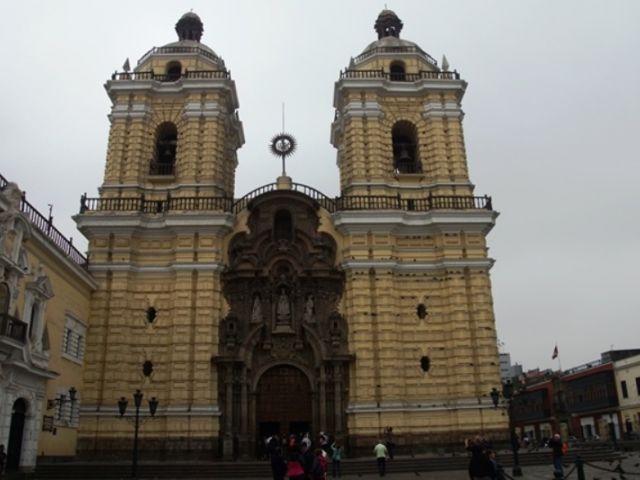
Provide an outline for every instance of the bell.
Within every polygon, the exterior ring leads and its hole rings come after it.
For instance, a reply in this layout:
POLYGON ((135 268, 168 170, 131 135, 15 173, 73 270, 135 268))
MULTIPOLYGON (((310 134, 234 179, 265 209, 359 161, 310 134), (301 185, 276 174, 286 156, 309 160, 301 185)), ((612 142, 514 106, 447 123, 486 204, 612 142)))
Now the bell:
POLYGON ((400 150, 397 157, 397 161, 399 164, 403 164, 412 163, 413 159, 409 153, 407 147, 403 145, 400 150))

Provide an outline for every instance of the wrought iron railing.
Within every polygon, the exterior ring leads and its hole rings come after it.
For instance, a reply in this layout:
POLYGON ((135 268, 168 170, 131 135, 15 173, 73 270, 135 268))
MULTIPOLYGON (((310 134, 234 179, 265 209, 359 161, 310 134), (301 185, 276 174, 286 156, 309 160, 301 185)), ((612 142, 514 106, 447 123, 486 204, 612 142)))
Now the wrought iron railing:
MULTIPOLYGON (((52 217, 46 217, 39 212, 36 208, 27 201, 23 192, 23 194, 20 205, 20 209, 28 218, 31 224, 53 243, 55 247, 74 262, 80 265, 87 265, 87 259, 73 244, 73 240, 65 236, 54 226, 52 217)), ((0 189, 4 189, 9 182, 6 178, 0 175, 0 189)))
POLYGON ((233 200, 227 197, 172 197, 164 199, 148 199, 144 197, 102 198, 89 198, 84 195, 81 198, 80 213, 93 212, 136 212, 152 214, 163 213, 173 211, 222 211, 229 212, 232 210, 233 200))
MULTIPOLYGON (((368 195, 353 195, 331 198, 319 191, 306 185, 293 183, 292 190, 312 198, 322 207, 330 212, 356 210, 400 210, 422 212, 434 210, 492 210, 492 197, 456 196, 433 196, 411 199, 398 196, 368 195)), ((150 214, 158 214, 173 211, 218 211, 238 213, 246 208, 253 199, 270 192, 277 191, 277 183, 262 186, 235 200, 227 197, 172 197, 165 199, 147 199, 143 197, 105 198, 89 198, 82 195, 80 213, 93 212, 138 212, 150 214)))
POLYGON ((170 163, 150 162, 149 175, 169 176, 173 176, 175 172, 175 163, 170 163))
POLYGON ((22 343, 26 342, 27 325, 26 323, 5 313, 0 313, 0 336, 7 337, 22 343))
POLYGON ((195 70, 193 71, 187 71, 180 73, 175 73, 159 74, 152 71, 132 72, 117 72, 113 73, 111 79, 114 80, 154 80, 164 82, 176 81, 181 78, 192 79, 230 79, 230 72, 226 70, 195 70))
POLYGON ((421 80, 460 80, 460 75, 458 72, 440 71, 421 71, 417 73, 409 73, 387 72, 383 70, 347 70, 340 72, 340 79, 383 79, 392 81, 415 82, 421 80))
MULTIPOLYGON (((304 184, 292 183, 291 190, 301 193, 317 201, 324 208, 331 212, 335 211, 335 200, 327 196, 318 190, 304 184)), ((276 183, 271 183, 260 187, 248 193, 244 196, 234 202, 233 209, 234 213, 237 213, 246 208, 249 202, 255 198, 269 192, 278 190, 276 183)))
POLYGON ((358 63, 367 58, 377 54, 392 54, 415 53, 420 55, 429 63, 435 66, 437 65, 437 61, 418 46, 388 46, 384 47, 375 47, 366 51, 354 58, 354 62, 358 63))
POLYGON ((476 210, 481 209, 492 210, 492 199, 488 196, 479 197, 475 196, 430 196, 423 198, 417 198, 413 199, 396 196, 366 196, 345 196, 336 198, 336 210, 340 211, 349 210, 401 210, 422 212, 436 210, 476 210))
POLYGON ((165 46, 163 47, 153 47, 140 58, 137 63, 139 65, 147 60, 151 55, 158 54, 198 54, 214 60, 216 63, 220 63, 221 59, 212 52, 198 46, 165 46))

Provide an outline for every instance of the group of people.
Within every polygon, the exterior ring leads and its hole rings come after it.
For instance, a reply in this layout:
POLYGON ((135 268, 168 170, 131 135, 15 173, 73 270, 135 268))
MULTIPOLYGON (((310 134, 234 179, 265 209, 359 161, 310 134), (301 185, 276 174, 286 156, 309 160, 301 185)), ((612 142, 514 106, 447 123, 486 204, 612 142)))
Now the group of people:
POLYGON ((274 480, 284 480, 285 476, 290 480, 326 480, 329 462, 332 466, 332 473, 334 478, 341 478, 341 462, 343 455, 343 448, 339 441, 330 442, 327 434, 321 431, 315 449, 312 440, 308 433, 300 437, 293 434, 283 441, 277 434, 266 439, 266 447, 271 465, 274 480))
MULTIPOLYGON (((468 469, 470 480, 504 480, 505 477, 502 466, 497 462, 496 453, 492 448, 491 443, 486 439, 480 436, 476 436, 473 440, 465 440, 465 446, 470 454, 470 460, 468 469)), ((564 474, 563 462, 564 456, 568 451, 567 443, 562 441, 560 435, 556 433, 552 438, 545 443, 545 446, 552 449, 552 453, 554 472, 555 478, 563 478, 564 474)), ((513 448, 520 448, 516 446, 513 448)))

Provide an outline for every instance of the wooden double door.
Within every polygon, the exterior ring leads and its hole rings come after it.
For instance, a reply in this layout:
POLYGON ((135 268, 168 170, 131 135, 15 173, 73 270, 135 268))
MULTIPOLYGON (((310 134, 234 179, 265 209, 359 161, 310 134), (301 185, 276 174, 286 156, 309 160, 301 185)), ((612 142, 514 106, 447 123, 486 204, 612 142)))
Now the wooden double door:
POLYGON ((289 365, 278 365, 267 370, 259 380, 256 391, 256 421, 260 439, 275 434, 283 436, 308 432, 311 428, 312 418, 312 393, 308 378, 301 370, 289 365))

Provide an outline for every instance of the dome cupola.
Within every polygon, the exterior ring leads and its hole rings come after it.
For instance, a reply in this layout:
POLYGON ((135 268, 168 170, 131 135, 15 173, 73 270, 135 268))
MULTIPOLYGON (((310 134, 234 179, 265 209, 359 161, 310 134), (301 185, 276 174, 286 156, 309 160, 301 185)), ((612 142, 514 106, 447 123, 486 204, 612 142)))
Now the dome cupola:
POLYGON ((202 36, 204 30, 202 21, 198 15, 192 12, 187 12, 180 18, 175 27, 177 33, 180 41, 185 40, 193 40, 199 42, 202 36))
POLYGON ((393 10, 384 9, 379 15, 374 25, 374 28, 378 34, 378 38, 381 39, 385 37, 394 37, 399 38, 403 26, 402 22, 393 10))

